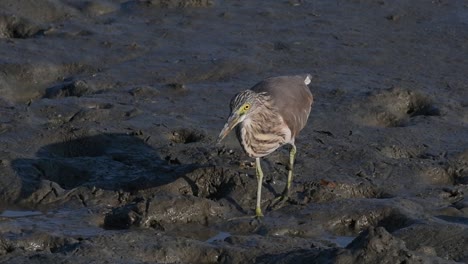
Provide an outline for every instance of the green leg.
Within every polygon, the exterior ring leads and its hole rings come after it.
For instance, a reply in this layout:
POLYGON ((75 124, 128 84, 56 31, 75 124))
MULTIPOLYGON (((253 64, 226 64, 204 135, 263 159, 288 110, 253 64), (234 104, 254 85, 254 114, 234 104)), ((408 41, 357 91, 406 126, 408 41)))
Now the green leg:
POLYGON ((263 214, 261 208, 261 195, 263 179, 263 174, 260 161, 260 158, 256 158, 256 173, 258 186, 257 187, 257 197, 255 213, 256 211, 256 217, 263 217, 263 214))
POLYGON ((272 202, 270 206, 270 208, 274 209, 276 208, 277 209, 281 207, 288 198, 289 194, 289 191, 291 187, 293 179, 293 169, 296 152, 296 148, 294 144, 290 144, 292 145, 291 151, 290 149, 289 169, 287 183, 281 195, 275 198, 272 202))
POLYGON ((289 191, 293 180, 293 169, 296 152, 296 147, 293 143, 290 151, 289 168, 287 183, 285 188, 282 194, 282 198, 283 200, 287 199, 289 195, 289 191))

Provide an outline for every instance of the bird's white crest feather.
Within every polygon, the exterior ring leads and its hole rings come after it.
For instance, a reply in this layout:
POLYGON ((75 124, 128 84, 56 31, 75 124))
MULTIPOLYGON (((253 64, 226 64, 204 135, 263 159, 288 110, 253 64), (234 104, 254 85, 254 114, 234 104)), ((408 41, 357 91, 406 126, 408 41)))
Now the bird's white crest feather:
POLYGON ((311 83, 311 76, 309 75, 307 75, 304 81, 305 84, 307 85, 311 83))

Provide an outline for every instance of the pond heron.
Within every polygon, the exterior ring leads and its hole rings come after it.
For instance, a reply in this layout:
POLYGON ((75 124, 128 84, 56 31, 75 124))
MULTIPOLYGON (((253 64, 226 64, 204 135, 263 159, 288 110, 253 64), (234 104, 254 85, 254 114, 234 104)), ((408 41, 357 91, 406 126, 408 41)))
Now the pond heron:
POLYGON ((293 166, 296 153, 295 138, 307 123, 313 101, 313 96, 308 87, 311 81, 311 75, 284 76, 269 78, 258 83, 248 90, 243 91, 235 95, 230 102, 231 113, 218 138, 218 142, 225 138, 232 129, 236 127, 236 135, 243 149, 250 157, 255 158, 256 175, 258 180, 256 207, 255 212, 257 217, 262 217, 261 202, 261 192, 263 176, 260 159, 286 144, 291 144, 289 163, 289 169, 287 183, 282 194, 278 197, 280 201, 285 201, 288 197, 293 177, 293 166))

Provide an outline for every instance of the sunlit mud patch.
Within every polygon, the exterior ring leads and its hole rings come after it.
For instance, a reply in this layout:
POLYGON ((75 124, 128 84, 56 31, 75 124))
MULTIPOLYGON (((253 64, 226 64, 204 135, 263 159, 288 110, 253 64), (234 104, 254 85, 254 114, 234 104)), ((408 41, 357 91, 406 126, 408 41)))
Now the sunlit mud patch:
POLYGON ((372 208, 362 208, 354 210, 354 212, 350 212, 343 215, 334 221, 330 222, 327 228, 329 230, 334 234, 340 236, 350 236, 358 234, 362 231, 370 227, 374 227, 381 226, 391 232, 411 225, 414 221, 404 214, 398 209, 387 206, 380 206, 372 208))
POLYGON ((418 177, 422 180, 421 181, 429 184, 440 185, 452 185, 455 183, 455 179, 454 175, 448 172, 447 169, 440 166, 428 165, 420 172, 420 176, 418 177))
POLYGON ((52 87, 46 89, 46 94, 45 92, 44 98, 59 98, 71 96, 81 97, 82 96, 92 94, 94 90, 86 81, 82 80, 75 80, 73 81, 67 81, 52 87))
POLYGON ((25 19, 21 18, 11 15, 6 15, 2 14, 0 17, 0 38, 18 38, 23 39, 32 37, 44 31, 44 29, 42 29, 38 26, 25 19))
POLYGON ((389 158, 396 159, 420 158, 430 158, 430 154, 426 153, 426 151, 428 147, 424 145, 410 146, 412 145, 389 145, 385 146, 377 147, 380 153, 389 158))
POLYGON ((196 187, 194 190, 193 195, 197 196, 216 200, 227 197, 232 193, 235 189, 245 187, 245 182, 243 182, 238 172, 237 172, 219 167, 210 167, 208 168, 201 168, 196 170, 185 176, 192 180, 196 187))
POLYGON ((398 127, 407 126, 413 117, 420 116, 440 116, 440 111, 433 103, 431 98, 423 93, 402 88, 392 88, 382 91, 369 94, 363 101, 359 102, 355 105, 355 111, 358 118, 360 120, 366 125, 381 127, 398 127))
MULTIPOLYGON (((2 61, 0 65, 2 69, 0 76, 2 80, 2 85, 0 86, 1 96, 10 100, 18 102, 26 102, 43 97, 46 93, 43 87, 49 87, 65 76, 94 72, 94 67, 80 62, 75 63, 61 62, 58 63, 44 59, 45 60, 27 62, 11 60, 12 61, 2 61)), ((78 87, 72 89, 61 86, 57 86, 49 92, 55 91, 50 94, 50 98, 68 95, 78 96, 85 94, 85 90, 78 87), (64 91, 59 91, 62 87, 64 91)), ((86 94, 91 93, 91 85, 89 85, 86 94)), ((27 53, 25 56, 29 56, 27 53)), ((67 84, 69 81, 65 81, 67 84)))
POLYGON ((115 208, 105 216, 104 227, 108 229, 126 229, 132 226, 146 227, 161 230, 165 230, 172 229, 173 223, 197 223, 205 225, 212 219, 221 217, 228 212, 229 208, 221 206, 215 202, 210 200, 191 196, 182 196, 178 195, 162 194, 146 200, 142 199, 121 207, 115 208))
POLYGON ((204 139, 205 138, 205 134, 199 131, 191 129, 183 128, 182 128, 172 132, 172 134, 170 140, 175 143, 187 144, 190 143, 198 142, 204 139))
POLYGON ((302 199, 304 203, 315 202, 324 202, 342 199, 357 198, 389 198, 392 196, 384 191, 384 190, 368 182, 346 183, 348 182, 334 182, 323 180, 318 181, 320 182, 306 182, 302 184, 302 190, 299 195, 302 199))
POLYGON ((455 184, 468 185, 468 149, 466 149, 459 153, 451 160, 450 161, 448 165, 447 172, 454 178, 455 182, 455 184))
MULTIPOLYGON (((158 187, 158 191, 168 193, 172 195, 177 195, 192 196, 198 199, 207 200, 214 202, 230 209, 233 215, 245 214, 253 205, 255 201, 256 186, 256 179, 240 173, 236 170, 217 166, 204 166, 196 168, 191 171, 182 175, 172 182, 158 187)), ((264 192, 264 197, 267 197, 268 192, 264 192)))

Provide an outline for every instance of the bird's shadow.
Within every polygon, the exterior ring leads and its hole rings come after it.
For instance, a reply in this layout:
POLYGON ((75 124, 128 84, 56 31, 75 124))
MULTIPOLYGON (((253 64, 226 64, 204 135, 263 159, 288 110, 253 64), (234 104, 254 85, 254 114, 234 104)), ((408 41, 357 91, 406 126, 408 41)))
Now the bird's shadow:
MULTIPOLYGON (((36 158, 30 159, 17 159, 12 162, 12 166, 21 180, 21 190, 16 201, 28 198, 40 188, 45 182, 59 185, 61 189, 70 190, 81 186, 97 188, 107 190, 134 192, 167 184, 194 170, 199 166, 192 164, 171 164, 160 157, 155 149, 145 143, 143 139, 127 134, 112 134, 108 133, 77 138, 43 146, 36 152, 36 158)), ((196 189, 196 184, 191 186, 196 189)))

